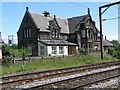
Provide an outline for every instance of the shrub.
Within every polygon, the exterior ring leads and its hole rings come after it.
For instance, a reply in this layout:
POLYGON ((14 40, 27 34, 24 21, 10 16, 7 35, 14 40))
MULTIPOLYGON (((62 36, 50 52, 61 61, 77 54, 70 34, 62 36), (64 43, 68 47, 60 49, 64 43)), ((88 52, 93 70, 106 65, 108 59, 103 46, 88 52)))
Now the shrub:
POLYGON ((109 54, 114 57, 118 59, 120 59, 120 43, 118 41, 114 40, 113 39, 112 44, 115 46, 113 48, 109 48, 108 50, 108 54, 109 54))

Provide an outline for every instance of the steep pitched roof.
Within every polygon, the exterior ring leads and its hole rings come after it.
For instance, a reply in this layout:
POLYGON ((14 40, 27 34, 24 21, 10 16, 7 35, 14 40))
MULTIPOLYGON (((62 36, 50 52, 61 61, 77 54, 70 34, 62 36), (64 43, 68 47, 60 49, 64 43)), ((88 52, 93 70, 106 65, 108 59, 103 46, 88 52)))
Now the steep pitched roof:
MULTIPOLYGON (((61 29, 61 33, 67 33, 65 34, 74 33, 76 30, 78 25, 82 23, 84 23, 89 19, 87 18, 92 17, 90 16, 87 14, 88 15, 79 16, 66 19, 56 18, 56 20, 58 23, 61 29)), ((49 21, 53 20, 53 17, 52 16, 46 17, 44 15, 36 13, 29 12, 34 22, 37 26, 37 28, 40 28, 40 31, 45 32, 49 32, 49 30, 47 30, 49 23, 49 21)), ((98 32, 97 28, 94 28, 95 33, 97 30, 98 32)))
POLYGON ((85 23, 86 19, 87 21, 88 15, 82 15, 84 16, 72 17, 73 18, 68 18, 69 31, 70 33, 74 33, 77 25, 81 23, 85 23))
MULTIPOLYGON (((40 28, 40 31, 45 31, 47 28, 49 24, 49 21, 53 20, 53 17, 49 16, 51 17, 46 17, 41 14, 33 13, 30 12, 31 15, 33 19, 37 26, 37 28, 40 28)), ((56 19, 58 23, 61 28, 61 33, 67 33, 68 35, 69 31, 68 24, 67 20, 58 18, 56 18, 56 19)))

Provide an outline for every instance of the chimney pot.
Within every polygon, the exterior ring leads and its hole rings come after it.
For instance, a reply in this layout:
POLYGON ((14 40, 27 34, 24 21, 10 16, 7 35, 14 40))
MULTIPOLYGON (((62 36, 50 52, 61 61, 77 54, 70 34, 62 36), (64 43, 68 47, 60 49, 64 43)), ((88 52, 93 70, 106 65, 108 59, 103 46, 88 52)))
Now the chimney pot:
POLYGON ((45 17, 51 16, 50 15, 50 13, 46 11, 43 12, 45 13, 43 13, 45 17))

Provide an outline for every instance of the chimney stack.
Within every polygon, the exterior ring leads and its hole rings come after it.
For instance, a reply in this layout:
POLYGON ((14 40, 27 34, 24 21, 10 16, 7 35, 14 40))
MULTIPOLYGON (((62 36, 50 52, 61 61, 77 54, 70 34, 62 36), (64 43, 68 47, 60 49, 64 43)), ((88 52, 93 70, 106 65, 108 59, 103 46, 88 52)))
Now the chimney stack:
POLYGON ((43 13, 45 17, 51 16, 50 15, 50 13, 46 11, 43 12, 45 13, 43 13))

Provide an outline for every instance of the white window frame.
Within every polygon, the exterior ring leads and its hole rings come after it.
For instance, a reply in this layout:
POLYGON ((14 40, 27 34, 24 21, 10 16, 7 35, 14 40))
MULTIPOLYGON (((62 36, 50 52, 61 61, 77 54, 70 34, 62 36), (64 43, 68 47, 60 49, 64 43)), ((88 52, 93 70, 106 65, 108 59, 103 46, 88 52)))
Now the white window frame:
POLYGON ((56 55, 57 53, 57 46, 52 46, 52 54, 56 55))
POLYGON ((63 46, 59 46, 59 54, 64 54, 64 47, 63 46))
POLYGON ((43 56, 45 55, 45 47, 44 46, 40 46, 40 55, 43 56))

